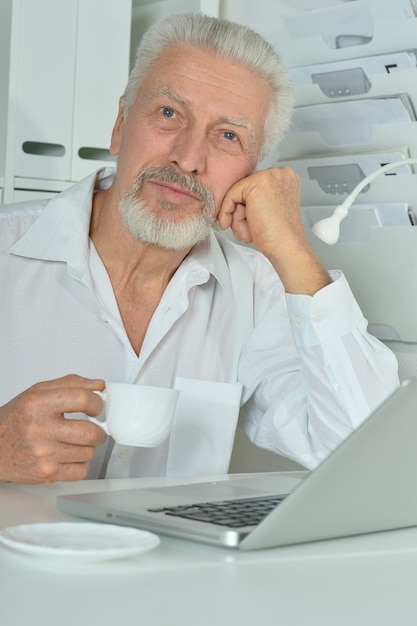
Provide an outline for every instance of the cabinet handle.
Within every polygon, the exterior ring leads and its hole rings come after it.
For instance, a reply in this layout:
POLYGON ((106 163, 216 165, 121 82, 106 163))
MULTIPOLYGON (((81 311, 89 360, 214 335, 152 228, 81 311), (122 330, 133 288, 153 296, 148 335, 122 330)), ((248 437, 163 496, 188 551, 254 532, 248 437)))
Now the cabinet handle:
POLYGON ((100 161, 115 161, 115 157, 110 153, 108 149, 104 149, 95 147, 81 147, 78 151, 78 156, 82 159, 100 161))
POLYGON ((47 143, 43 142, 29 141, 25 141, 22 145, 22 149, 24 153, 33 155, 42 156, 47 156, 60 157, 64 156, 66 151, 64 146, 61 144, 47 143))

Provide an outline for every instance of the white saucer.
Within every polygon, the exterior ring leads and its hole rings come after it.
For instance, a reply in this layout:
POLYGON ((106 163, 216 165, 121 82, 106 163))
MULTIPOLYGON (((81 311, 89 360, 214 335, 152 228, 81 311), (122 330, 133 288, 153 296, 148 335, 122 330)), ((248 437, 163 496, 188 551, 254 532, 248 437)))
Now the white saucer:
POLYGON ((136 555, 150 550, 159 545, 160 541, 159 537, 149 532, 127 527, 98 523, 56 522, 21 525, 7 528, 0 532, 0 543, 15 550, 33 555, 63 557, 72 559, 96 561, 115 559, 136 555))

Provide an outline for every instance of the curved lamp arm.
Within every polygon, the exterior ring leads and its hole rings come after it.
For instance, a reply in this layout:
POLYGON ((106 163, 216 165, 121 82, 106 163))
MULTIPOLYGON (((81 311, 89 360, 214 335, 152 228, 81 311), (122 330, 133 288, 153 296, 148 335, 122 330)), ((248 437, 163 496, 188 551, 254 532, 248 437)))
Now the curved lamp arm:
POLYGON ((371 182, 380 175, 388 170, 393 169, 402 165, 406 165, 417 164, 417 158, 410 158, 386 164, 360 181, 353 190, 340 205, 338 205, 331 216, 316 222, 312 228, 313 233, 320 239, 327 244, 332 245, 338 241, 340 233, 340 223, 346 217, 351 206, 359 193, 371 182))

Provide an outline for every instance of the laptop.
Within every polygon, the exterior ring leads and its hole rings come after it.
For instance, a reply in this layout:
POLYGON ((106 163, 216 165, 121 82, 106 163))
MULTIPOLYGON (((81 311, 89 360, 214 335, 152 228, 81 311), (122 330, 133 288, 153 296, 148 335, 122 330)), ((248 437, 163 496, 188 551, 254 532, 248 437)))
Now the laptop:
POLYGON ((124 490, 61 496, 57 497, 57 508, 69 514, 98 521, 135 527, 194 541, 241 550, 253 550, 408 527, 417 526, 417 378, 406 381, 354 432, 313 471, 298 478, 280 473, 229 475, 225 480, 148 488, 133 488, 124 490), (249 515, 249 521, 241 518, 241 512, 249 515), (214 508, 214 518, 209 516, 214 508))

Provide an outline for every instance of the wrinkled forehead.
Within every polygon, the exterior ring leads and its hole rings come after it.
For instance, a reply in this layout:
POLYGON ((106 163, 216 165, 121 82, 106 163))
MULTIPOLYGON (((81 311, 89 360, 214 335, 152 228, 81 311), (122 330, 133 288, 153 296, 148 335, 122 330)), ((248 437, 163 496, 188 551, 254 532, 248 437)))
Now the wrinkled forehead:
POLYGON ((198 106, 214 110, 217 106, 219 114, 251 129, 251 133, 262 142, 265 122, 267 117, 272 97, 272 92, 267 80, 243 64, 233 59, 220 56, 218 52, 208 49, 185 45, 171 44, 163 49, 152 64, 139 89, 142 95, 145 90, 148 98, 156 94, 167 94, 189 107, 198 106))

